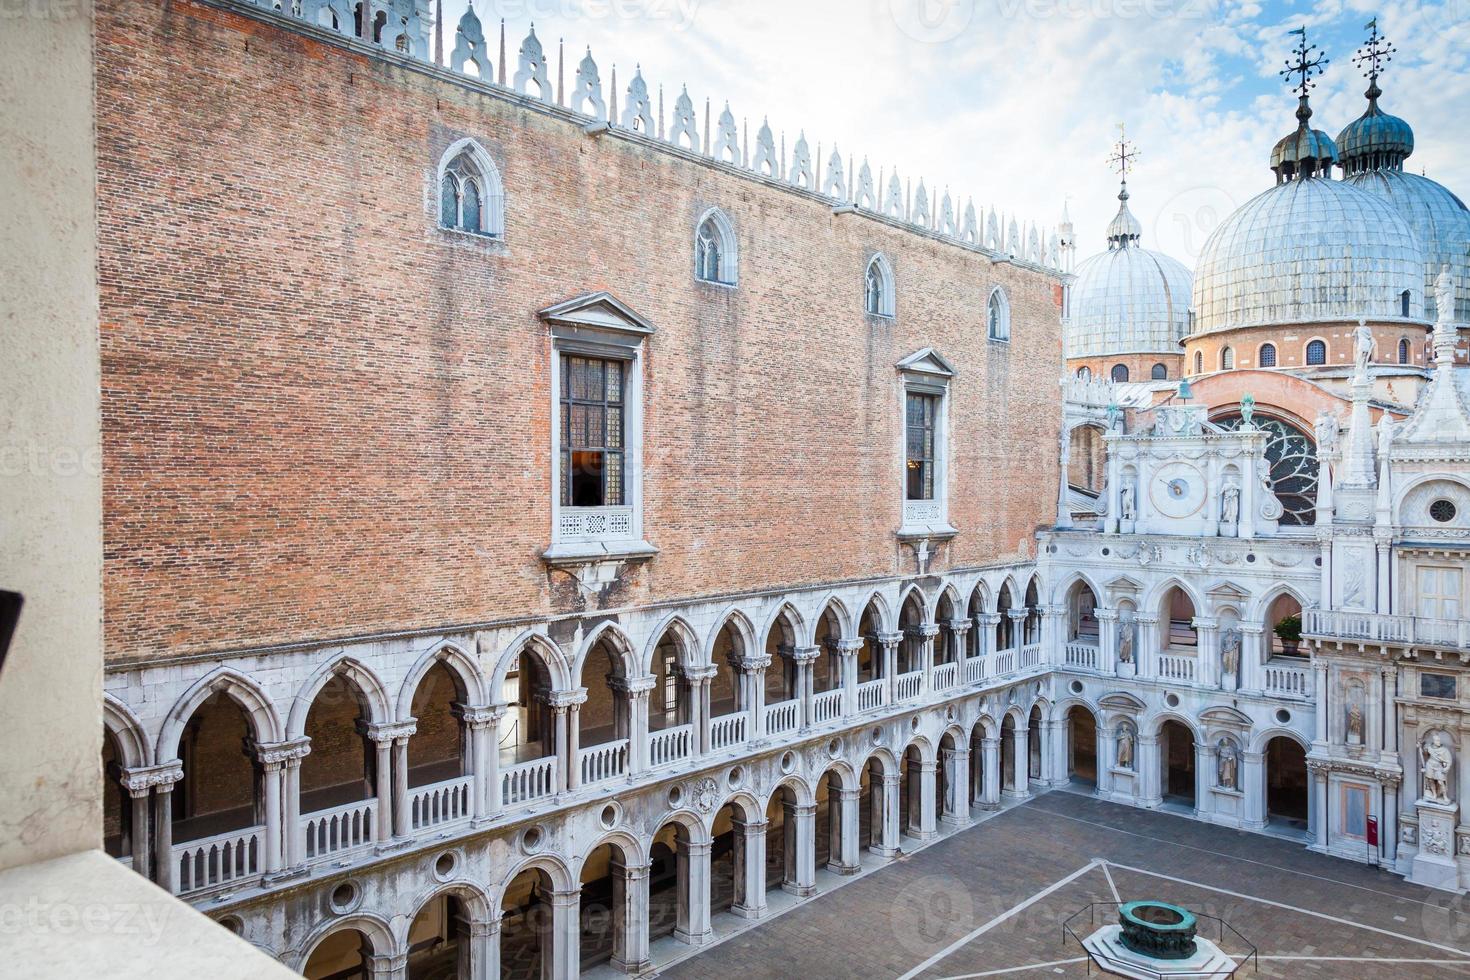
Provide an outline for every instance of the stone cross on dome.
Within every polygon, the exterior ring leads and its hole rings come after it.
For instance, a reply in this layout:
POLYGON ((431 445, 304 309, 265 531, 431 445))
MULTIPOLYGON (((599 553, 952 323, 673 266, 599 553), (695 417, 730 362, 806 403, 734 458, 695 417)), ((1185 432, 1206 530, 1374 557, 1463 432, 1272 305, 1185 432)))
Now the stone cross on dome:
MULTIPOLYGON (((1378 32, 1376 16, 1364 26, 1370 31, 1368 42, 1353 56, 1352 61, 1362 69, 1364 76, 1370 80, 1370 89, 1377 89, 1376 80, 1382 72, 1383 65, 1392 60, 1392 56, 1398 49, 1378 32)), ((1378 93, 1370 94, 1370 99, 1375 98, 1378 93)))
POLYGON ((1141 154, 1135 145, 1127 140, 1125 124, 1118 123, 1119 137, 1108 162, 1120 176, 1119 210, 1108 226, 1107 235, 1109 249, 1122 248, 1136 244, 1141 237, 1141 225, 1128 209, 1127 175, 1141 154))

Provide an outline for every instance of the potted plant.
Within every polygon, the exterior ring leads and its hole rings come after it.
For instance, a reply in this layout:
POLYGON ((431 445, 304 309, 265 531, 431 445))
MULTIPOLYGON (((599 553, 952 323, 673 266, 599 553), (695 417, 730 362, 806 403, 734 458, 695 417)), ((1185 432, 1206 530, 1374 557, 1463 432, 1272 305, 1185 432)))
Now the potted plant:
POLYGON ((1298 656, 1301 633, 1302 621, 1300 615, 1288 615, 1280 620, 1274 627, 1274 632, 1281 641, 1284 654, 1291 656, 1298 656))

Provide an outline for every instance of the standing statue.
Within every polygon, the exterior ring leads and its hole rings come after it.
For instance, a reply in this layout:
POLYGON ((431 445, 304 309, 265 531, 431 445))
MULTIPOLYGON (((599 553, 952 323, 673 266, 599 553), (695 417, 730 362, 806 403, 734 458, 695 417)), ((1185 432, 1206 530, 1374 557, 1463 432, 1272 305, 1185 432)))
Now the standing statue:
POLYGON ((1355 697, 1349 700, 1346 711, 1346 742, 1351 745, 1361 745, 1364 740, 1364 710, 1355 697))
POLYGON ((1337 447, 1339 432, 1339 421, 1335 415, 1323 409, 1318 415, 1314 425, 1319 456, 1334 451, 1337 447))
POLYGON ((1238 522, 1240 514, 1240 499, 1241 491, 1239 485, 1231 479, 1225 486, 1222 493, 1222 499, 1221 518, 1223 522, 1233 528, 1238 522))
POLYGON ((1393 440, 1395 436, 1395 421, 1386 411, 1381 417, 1378 427, 1377 440, 1378 461, 1380 465, 1387 461, 1393 440))
POLYGON ((1366 380, 1368 376, 1368 366, 1377 350, 1377 341, 1371 329, 1367 325, 1365 320, 1360 318, 1358 327, 1354 329, 1355 363, 1356 367, 1355 380, 1366 380))
POLYGON ((1124 620, 1120 618, 1118 626, 1118 656, 1119 662, 1129 664, 1133 663, 1135 629, 1132 620, 1124 620))
POLYGON ((1222 738, 1218 744, 1217 775, 1217 784, 1222 788, 1233 790, 1238 790, 1238 760, 1237 751, 1233 742, 1227 738, 1222 738))
POLYGON ((1117 429, 1119 422, 1123 415, 1123 409, 1114 401, 1110 400, 1106 408, 1107 428, 1111 430, 1117 429))
POLYGON ((1423 746, 1423 760, 1422 767, 1425 799, 1440 804, 1448 804, 1452 802, 1449 790, 1450 773, 1453 762, 1453 756, 1450 749, 1444 744, 1442 735, 1436 732, 1423 746))
POLYGON ((1226 630, 1222 636, 1221 665, 1223 674, 1232 677, 1238 676, 1242 638, 1240 631, 1233 628, 1226 630))
POLYGON ((1136 520, 1136 492, 1131 482, 1124 484, 1120 490, 1120 515, 1122 520, 1131 521, 1136 520))
POLYGON ((1253 419, 1255 403, 1255 399, 1250 393, 1246 393, 1242 398, 1240 402, 1240 410, 1243 428, 1253 428, 1253 419))
POLYGON ((1134 743, 1131 727, 1125 726, 1119 728, 1116 751, 1118 768, 1129 770, 1133 769, 1134 743))

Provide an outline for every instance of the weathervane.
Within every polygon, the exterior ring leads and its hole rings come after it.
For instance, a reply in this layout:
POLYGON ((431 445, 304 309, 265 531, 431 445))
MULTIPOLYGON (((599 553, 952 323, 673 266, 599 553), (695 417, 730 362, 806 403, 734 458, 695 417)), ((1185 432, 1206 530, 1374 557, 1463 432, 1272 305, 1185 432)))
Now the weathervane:
POLYGON ((1316 44, 1308 45, 1306 35, 1306 28, 1304 26, 1287 33, 1301 37, 1295 53, 1296 57, 1295 63, 1289 59, 1285 62, 1286 67, 1278 73, 1285 79, 1294 73, 1300 78, 1291 85, 1304 100, 1308 95, 1310 90, 1315 84, 1312 79, 1323 72, 1323 67, 1330 61, 1316 44))
POLYGON ((1377 77, 1381 74, 1383 65, 1390 61, 1398 49, 1379 34, 1376 17, 1364 25, 1370 32, 1368 41, 1353 57, 1352 61, 1361 68, 1365 76, 1375 85, 1377 77))
POLYGON ((1119 132, 1119 137, 1113 153, 1109 158, 1108 162, 1120 175, 1125 185, 1129 171, 1142 153, 1131 143, 1126 138, 1125 123, 1119 123, 1117 127, 1119 132))

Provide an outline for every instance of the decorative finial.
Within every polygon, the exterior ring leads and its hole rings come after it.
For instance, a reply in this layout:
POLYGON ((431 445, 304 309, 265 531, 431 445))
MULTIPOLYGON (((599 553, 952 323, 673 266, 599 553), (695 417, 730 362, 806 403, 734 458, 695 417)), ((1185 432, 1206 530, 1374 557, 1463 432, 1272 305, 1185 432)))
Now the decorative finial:
POLYGON ((1286 67, 1278 73, 1287 80, 1294 73, 1299 78, 1290 85, 1298 94, 1301 99, 1305 100, 1316 83, 1312 80, 1323 72, 1324 66, 1331 62, 1318 46, 1307 42, 1306 29, 1304 26, 1287 33, 1299 36, 1299 44, 1295 52, 1296 58, 1295 62, 1289 59, 1285 63, 1286 67))
POLYGON ((1367 43, 1359 49, 1352 59, 1359 67, 1371 83, 1366 94, 1371 106, 1376 104, 1376 100, 1382 93, 1377 84, 1377 79, 1382 72, 1383 66, 1392 60, 1392 55, 1397 52, 1397 48, 1378 33, 1376 17, 1363 26, 1370 31, 1367 43))
POLYGON ((1127 200, 1126 182, 1128 174, 1141 154, 1136 145, 1127 140, 1125 124, 1121 122, 1116 125, 1120 136, 1108 161, 1115 171, 1120 175, 1122 187, 1119 196, 1120 200, 1127 200))

